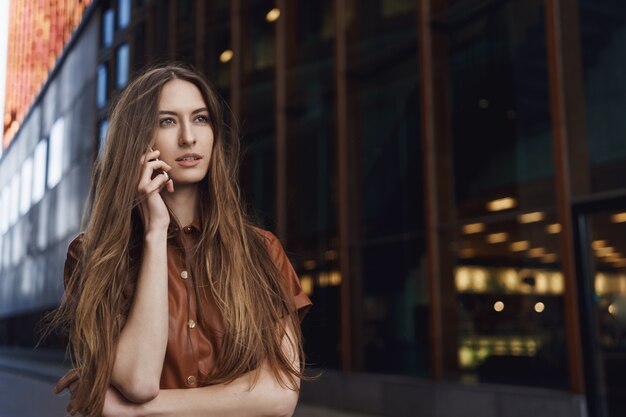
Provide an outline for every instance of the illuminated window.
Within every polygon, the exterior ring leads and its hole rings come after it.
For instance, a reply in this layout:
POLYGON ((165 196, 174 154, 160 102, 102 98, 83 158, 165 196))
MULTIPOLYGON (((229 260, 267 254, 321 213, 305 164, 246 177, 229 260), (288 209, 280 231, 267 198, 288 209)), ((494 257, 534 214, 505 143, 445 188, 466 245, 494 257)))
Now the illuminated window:
POLYGON ((20 215, 23 215, 27 213, 31 206, 32 178, 33 180, 33 161, 31 156, 23 164, 21 172, 22 184, 20 202, 20 215))
POLYGON ((10 188, 9 201, 9 227, 15 224, 19 216, 19 206, 20 184, 20 174, 18 171, 14 176, 11 182, 10 188))
MULTIPOLYGON (((0 192, 0 213, 8 213, 9 208, 8 207, 8 201, 7 196, 8 186, 5 186, 0 192)), ((0 216, 0 235, 2 235, 7 231, 8 227, 8 215, 0 216)))
POLYGON ((32 203, 33 205, 39 202, 43 198, 45 191, 47 158, 47 140, 41 140, 35 149, 34 156, 33 183, 32 196, 32 203))
POLYGON ((102 36, 103 46, 107 47, 111 46, 113 42, 114 22, 114 13, 113 9, 109 9, 104 12, 103 19, 103 29, 102 36))
POLYGON ((130 8, 131 4, 130 5, 130 0, 119 0, 118 5, 118 28, 122 29, 128 27, 130 20, 130 16, 131 12, 130 8))
POLYGON ((64 122, 63 118, 60 118, 53 124, 50 135, 50 147, 48 157, 48 169, 47 184, 50 189, 56 186, 61 179, 62 175, 63 161, 64 135, 64 122))
POLYGON ((107 71, 106 64, 101 64, 98 66, 97 77, 97 104, 98 108, 103 109, 106 103, 107 85, 107 71))
POLYGON ((117 53, 117 62, 116 85, 119 89, 123 87, 128 83, 129 65, 129 48, 127 44, 123 44, 118 48, 117 53))

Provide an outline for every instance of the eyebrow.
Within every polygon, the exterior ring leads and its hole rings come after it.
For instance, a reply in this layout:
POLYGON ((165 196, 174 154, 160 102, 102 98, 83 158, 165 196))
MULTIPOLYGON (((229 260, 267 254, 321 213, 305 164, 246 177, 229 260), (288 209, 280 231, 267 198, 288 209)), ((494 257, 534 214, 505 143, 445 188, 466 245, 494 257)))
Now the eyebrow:
MULTIPOLYGON (((168 115, 172 115, 177 116, 178 114, 177 112, 168 110, 161 110, 160 109, 159 114, 168 115)), ((193 111, 191 114, 194 115, 198 113, 204 112, 208 112, 208 110, 206 107, 202 107, 193 111)))

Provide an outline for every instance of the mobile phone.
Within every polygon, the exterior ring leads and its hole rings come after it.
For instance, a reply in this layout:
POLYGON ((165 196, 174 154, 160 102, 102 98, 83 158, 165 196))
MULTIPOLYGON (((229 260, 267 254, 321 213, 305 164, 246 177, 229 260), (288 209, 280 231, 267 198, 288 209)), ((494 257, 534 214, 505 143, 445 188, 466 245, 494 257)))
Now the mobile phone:
MULTIPOLYGON (((156 178, 156 176, 161 174, 165 175, 169 180, 169 176, 165 171, 158 169, 157 171, 156 169, 152 175, 152 179, 156 178)), ((154 149, 150 148, 150 152, 153 152, 153 150, 154 149)), ((153 160, 159 161, 158 157, 153 160)))

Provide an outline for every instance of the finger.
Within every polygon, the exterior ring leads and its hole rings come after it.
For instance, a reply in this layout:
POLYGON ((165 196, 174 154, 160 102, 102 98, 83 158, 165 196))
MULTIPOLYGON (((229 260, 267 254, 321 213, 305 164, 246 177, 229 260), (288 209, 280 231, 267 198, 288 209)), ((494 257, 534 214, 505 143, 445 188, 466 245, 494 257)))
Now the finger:
POLYGON ((160 155, 160 151, 156 150, 154 150, 142 155, 140 159, 140 164, 142 164, 142 165, 147 161, 149 161, 156 158, 160 155))
POLYGON ((174 184, 172 180, 170 179, 171 180, 166 183, 166 188, 168 192, 173 193, 174 191, 174 184))
POLYGON ((139 183, 139 188, 149 183, 152 179, 153 174, 156 170, 160 170, 166 172, 171 170, 171 166, 163 161, 151 161, 146 164, 141 176, 139 183))
POLYGON ((156 192, 160 191, 163 186, 165 186, 168 181, 170 181, 170 178, 163 175, 157 175, 156 177, 143 187, 140 191, 142 193, 149 196, 156 191, 156 192))

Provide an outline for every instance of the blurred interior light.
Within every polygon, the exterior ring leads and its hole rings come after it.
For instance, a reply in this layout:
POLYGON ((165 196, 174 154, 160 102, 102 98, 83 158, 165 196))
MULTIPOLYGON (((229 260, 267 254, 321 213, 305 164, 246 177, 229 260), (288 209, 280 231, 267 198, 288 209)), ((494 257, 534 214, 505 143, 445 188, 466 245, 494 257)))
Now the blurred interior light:
POLYGON ((597 250, 598 249, 606 247, 607 243, 607 241, 605 240, 596 240, 592 242, 592 247, 597 250))
POLYGON ((489 107, 489 101, 486 99, 480 99, 478 103, 478 104, 481 109, 485 109, 489 107))
POLYGON ((465 267, 458 267, 455 273, 455 284, 457 291, 461 292, 465 291, 470 288, 471 280, 470 272, 469 268, 465 267))
POLYGON ((545 306, 543 302, 537 302, 534 307, 534 309, 537 313, 541 313, 545 310, 545 306))
POLYGON ((511 197, 506 197, 499 199, 493 200, 487 203, 487 209, 492 212, 505 210, 510 209, 516 207, 517 203, 515 199, 511 197))
POLYGON ((547 233, 552 234, 557 234, 561 232, 561 225, 558 223, 552 223, 554 224, 547 225, 545 229, 547 233))
POLYGON ((550 263, 551 263, 555 262, 558 258, 556 254, 552 253, 546 253, 548 254, 544 254, 542 258, 543 262, 550 263))
POLYGON ((510 244, 510 250, 514 252, 519 252, 524 251, 528 249, 530 245, 530 241, 518 241, 510 244))
POLYGON ((622 223, 626 222, 626 212, 620 212, 622 213, 618 213, 611 215, 611 221, 615 223, 622 223))
POLYGON ((486 238, 487 242, 492 244, 505 242, 509 238, 507 233, 505 232, 499 232, 501 233, 496 233, 488 234, 486 238))
POLYGON ((266 21, 269 22, 275 22, 280 16, 280 10, 277 8, 272 8, 266 15, 266 21))
POLYGON ((305 294, 310 295, 313 293, 313 280, 311 276, 312 275, 305 274, 307 275, 303 275, 300 277, 300 281, 302 289, 305 293, 305 294))
POLYGON ((544 219, 545 217, 545 213, 540 211, 536 212, 533 212, 522 214, 518 216, 518 221, 523 224, 533 223, 534 222, 538 222, 544 219))
POLYGON ((608 307, 608 312, 613 315, 615 315, 617 312, 617 308, 614 304, 610 304, 608 307))
POLYGON ((614 248, 612 247, 604 247, 596 250, 596 256, 601 257, 606 257, 614 254, 614 248))
POLYGON ((309 260, 305 260, 303 263, 303 265, 305 269, 310 270, 315 269, 317 265, 317 263, 315 260, 311 259, 309 260))
POLYGON ((469 224, 463 225, 462 229, 462 233, 465 234, 473 234, 483 232, 485 229, 485 224, 483 223, 471 223, 473 224, 469 224))
POLYGON ((529 249, 528 254, 530 257, 534 258, 543 257, 545 254, 545 249, 541 247, 537 247, 539 248, 535 248, 529 249))
POLYGON ((464 248, 459 251, 459 254, 461 258, 465 258, 465 259, 474 257, 476 254, 476 253, 475 249, 471 248, 464 248))
POLYGON ((338 258, 338 254, 337 250, 328 250, 324 252, 324 259, 327 260, 335 260, 338 258))
POLYGON ((502 312, 504 309, 504 303, 501 301, 496 301, 493 306, 494 310, 497 312, 502 312))
POLYGON ((227 63, 232 59, 233 55, 233 51, 229 49, 225 50, 221 53, 219 58, 221 63, 227 63))

